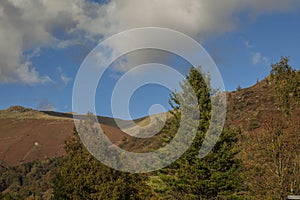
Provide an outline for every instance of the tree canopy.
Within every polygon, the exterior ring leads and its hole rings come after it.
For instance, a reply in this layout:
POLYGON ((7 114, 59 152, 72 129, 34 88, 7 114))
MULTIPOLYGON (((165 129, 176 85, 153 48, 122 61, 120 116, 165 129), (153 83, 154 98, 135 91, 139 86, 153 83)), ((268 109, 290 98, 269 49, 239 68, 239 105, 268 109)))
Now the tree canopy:
POLYGON ((73 137, 66 141, 65 148, 67 153, 66 160, 60 168, 58 173, 54 181, 54 199, 58 200, 61 199, 84 199, 88 200, 101 199, 146 199, 151 197, 150 187, 145 184, 145 176, 141 174, 136 174, 126 173, 109 168, 94 158, 85 148, 81 142, 75 129, 74 130, 73 137))
POLYGON ((209 79, 200 73, 200 68, 192 68, 187 76, 185 81, 181 84, 182 92, 174 92, 171 96, 170 103, 173 109, 171 117, 166 128, 167 138, 171 139, 180 125, 180 113, 181 104, 178 97, 184 97, 189 100, 190 93, 187 89, 190 85, 197 97, 198 103, 197 108, 190 109, 197 109, 200 113, 199 125, 196 136, 192 144, 182 157, 171 165, 160 171, 159 175, 160 179, 159 184, 164 186, 162 191, 158 185, 156 191, 161 193, 165 198, 176 199, 214 199, 218 198, 225 199, 237 199, 240 197, 239 192, 243 189, 242 168, 240 160, 235 157, 238 152, 236 144, 240 130, 235 131, 227 129, 223 131, 217 143, 211 152, 205 158, 199 159, 199 150, 203 141, 210 122, 211 110, 211 102, 210 97, 211 91, 207 83, 209 79))

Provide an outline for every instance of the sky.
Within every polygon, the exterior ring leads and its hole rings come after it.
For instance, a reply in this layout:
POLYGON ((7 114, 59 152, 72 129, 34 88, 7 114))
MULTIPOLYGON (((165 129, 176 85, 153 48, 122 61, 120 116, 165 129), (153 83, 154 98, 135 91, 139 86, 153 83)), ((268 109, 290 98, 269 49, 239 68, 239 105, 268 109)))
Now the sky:
MULTIPOLYGON (((226 91, 234 91, 239 85, 243 88, 251 86, 268 75, 271 68, 270 65, 279 61, 281 56, 289 56, 291 66, 299 70, 300 64, 300 0, 229 0, 225 1, 189 0, 184 1, 178 0, 125 0, 98 1, 86 0, 41 0, 37 1, 29 0, 0 0, 0 109, 5 109, 12 105, 20 105, 34 109, 67 112, 72 112, 72 91, 77 72, 85 58, 96 45, 105 39, 119 32, 134 28, 151 27, 159 27, 168 28, 182 32, 200 43, 214 60, 222 76, 226 91)), ((124 66, 117 62, 106 71, 99 82, 95 99, 95 105, 98 115, 112 117, 111 100, 113 89, 119 78, 136 65, 158 61, 171 66, 185 76, 190 66, 188 62, 166 52, 146 50, 127 55, 130 61, 124 66)), ((135 118, 148 115, 153 105, 161 104, 167 111, 169 94, 172 89, 153 84, 141 87, 130 97, 129 107, 131 117, 135 118)), ((126 118, 122 113, 118 113, 113 117, 126 118)), ((127 46, 126 40, 118 46, 127 46)), ((154 113, 162 111, 154 109, 154 113)), ((135 38, 139 40, 144 38, 135 38)))

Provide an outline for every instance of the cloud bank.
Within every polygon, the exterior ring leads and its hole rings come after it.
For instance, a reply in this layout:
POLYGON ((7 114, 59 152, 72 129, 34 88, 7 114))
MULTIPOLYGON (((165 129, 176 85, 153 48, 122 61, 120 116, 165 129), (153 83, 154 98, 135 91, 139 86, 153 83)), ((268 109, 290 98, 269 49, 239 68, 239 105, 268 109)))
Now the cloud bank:
POLYGON ((67 48, 79 42, 91 41, 95 42, 102 38, 126 29, 149 26, 155 26, 175 29, 191 36, 198 40, 203 41, 208 36, 214 34, 221 34, 225 32, 229 32, 237 29, 240 23, 240 15, 247 16, 252 20, 262 14, 270 14, 282 12, 288 12, 294 9, 298 9, 300 4, 299 0, 228 0, 224 1, 216 0, 188 0, 184 1, 180 0, 166 0, 162 1, 156 0, 112 0, 105 4, 101 4, 85 0, 41 0, 37 1, 29 0, 0 0, 0 83, 7 83, 16 82, 28 84, 32 84, 43 83, 51 81, 50 77, 39 73, 38 66, 34 66, 31 60, 32 56, 38 56, 33 54, 37 49, 50 48, 67 48))

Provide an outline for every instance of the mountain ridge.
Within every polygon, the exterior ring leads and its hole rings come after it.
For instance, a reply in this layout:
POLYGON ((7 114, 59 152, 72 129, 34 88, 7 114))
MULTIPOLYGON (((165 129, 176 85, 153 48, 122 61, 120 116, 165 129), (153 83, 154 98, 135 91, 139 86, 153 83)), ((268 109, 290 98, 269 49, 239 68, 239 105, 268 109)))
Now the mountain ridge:
MULTIPOLYGON (((72 134, 74 125, 72 113, 63 113, 51 111, 39 111, 19 106, 13 106, 5 110, 0 110, 0 158, 6 165, 11 166, 27 162, 64 155, 64 141, 72 134)), ((267 78, 250 87, 226 93, 227 97, 227 113, 225 127, 235 128, 240 127, 244 135, 265 131, 265 123, 272 117, 280 116, 282 114, 279 108, 280 104, 275 96, 274 87, 267 78)), ((118 128, 117 124, 113 118, 98 116, 98 120, 105 132, 114 144, 120 145, 128 149, 139 142, 118 128)), ((292 102, 292 120, 294 124, 299 124, 300 118, 300 109, 295 107, 292 102)), ((152 143, 159 143, 159 137, 152 141, 148 140, 141 141, 138 145, 143 146, 147 144, 152 144, 151 148, 156 148, 160 145, 152 143)), ((150 116, 134 120, 138 125, 146 127, 150 122, 150 116)), ((134 130, 135 127, 131 127, 128 120, 115 119, 127 130, 134 130)), ((77 115, 80 119, 84 119, 85 115, 77 115)), ((158 119, 161 116, 157 115, 158 119)))

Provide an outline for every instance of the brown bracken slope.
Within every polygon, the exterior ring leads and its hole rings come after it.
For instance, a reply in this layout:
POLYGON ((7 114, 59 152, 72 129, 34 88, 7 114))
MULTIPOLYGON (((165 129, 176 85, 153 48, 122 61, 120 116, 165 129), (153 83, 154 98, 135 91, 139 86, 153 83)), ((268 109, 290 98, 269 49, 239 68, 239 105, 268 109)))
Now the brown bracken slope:
MULTIPOLYGON (((64 147, 64 141, 72 134, 74 125, 73 120, 68 114, 53 115, 53 113, 37 111, 19 106, 13 106, 8 109, 0 111, 0 160, 3 165, 12 166, 27 162, 60 156, 65 154, 64 147)), ((112 142, 116 144, 125 139, 127 135, 118 129, 114 127, 102 124, 101 127, 112 142)), ((112 119, 104 118, 111 124, 112 119)))
MULTIPOLYGON (((245 135, 246 134, 254 132, 260 132, 265 130, 266 123, 270 122, 272 120, 278 120, 282 118, 283 114, 280 108, 280 104, 277 97, 275 95, 275 91, 274 86, 269 83, 268 78, 251 87, 228 93, 227 96, 227 110, 226 125, 233 128, 240 127, 245 135)), ((296 106, 296 103, 292 101, 291 104, 291 119, 292 124, 299 125, 300 123, 300 110, 299 106, 296 106)))
MULTIPOLYGON (((23 162, 29 162, 35 160, 39 160, 63 155, 65 152, 63 147, 65 139, 72 135, 74 125, 73 123, 72 114, 52 112, 38 111, 17 106, 13 106, 6 110, 0 111, 0 164, 4 164, 10 166, 17 165, 23 162)), ((282 115, 279 109, 279 104, 276 99, 273 86, 269 84, 267 80, 264 80, 251 87, 237 91, 227 93, 227 111, 226 126, 234 128, 241 127, 243 134, 251 134, 263 132, 265 129, 265 123, 273 119, 282 115)), ((99 117, 99 121, 105 133, 113 143, 125 149, 130 149, 134 146, 144 147, 141 151, 148 149, 154 149, 159 147, 159 138, 157 137, 152 140, 143 140, 139 141, 129 136, 117 128, 113 118, 99 117)), ((293 106, 291 119, 293 124, 300 125, 300 109, 293 106)), ((149 120, 146 117, 136 121, 142 123, 149 120)), ((127 121, 120 120, 121 123, 126 126, 127 121)))

